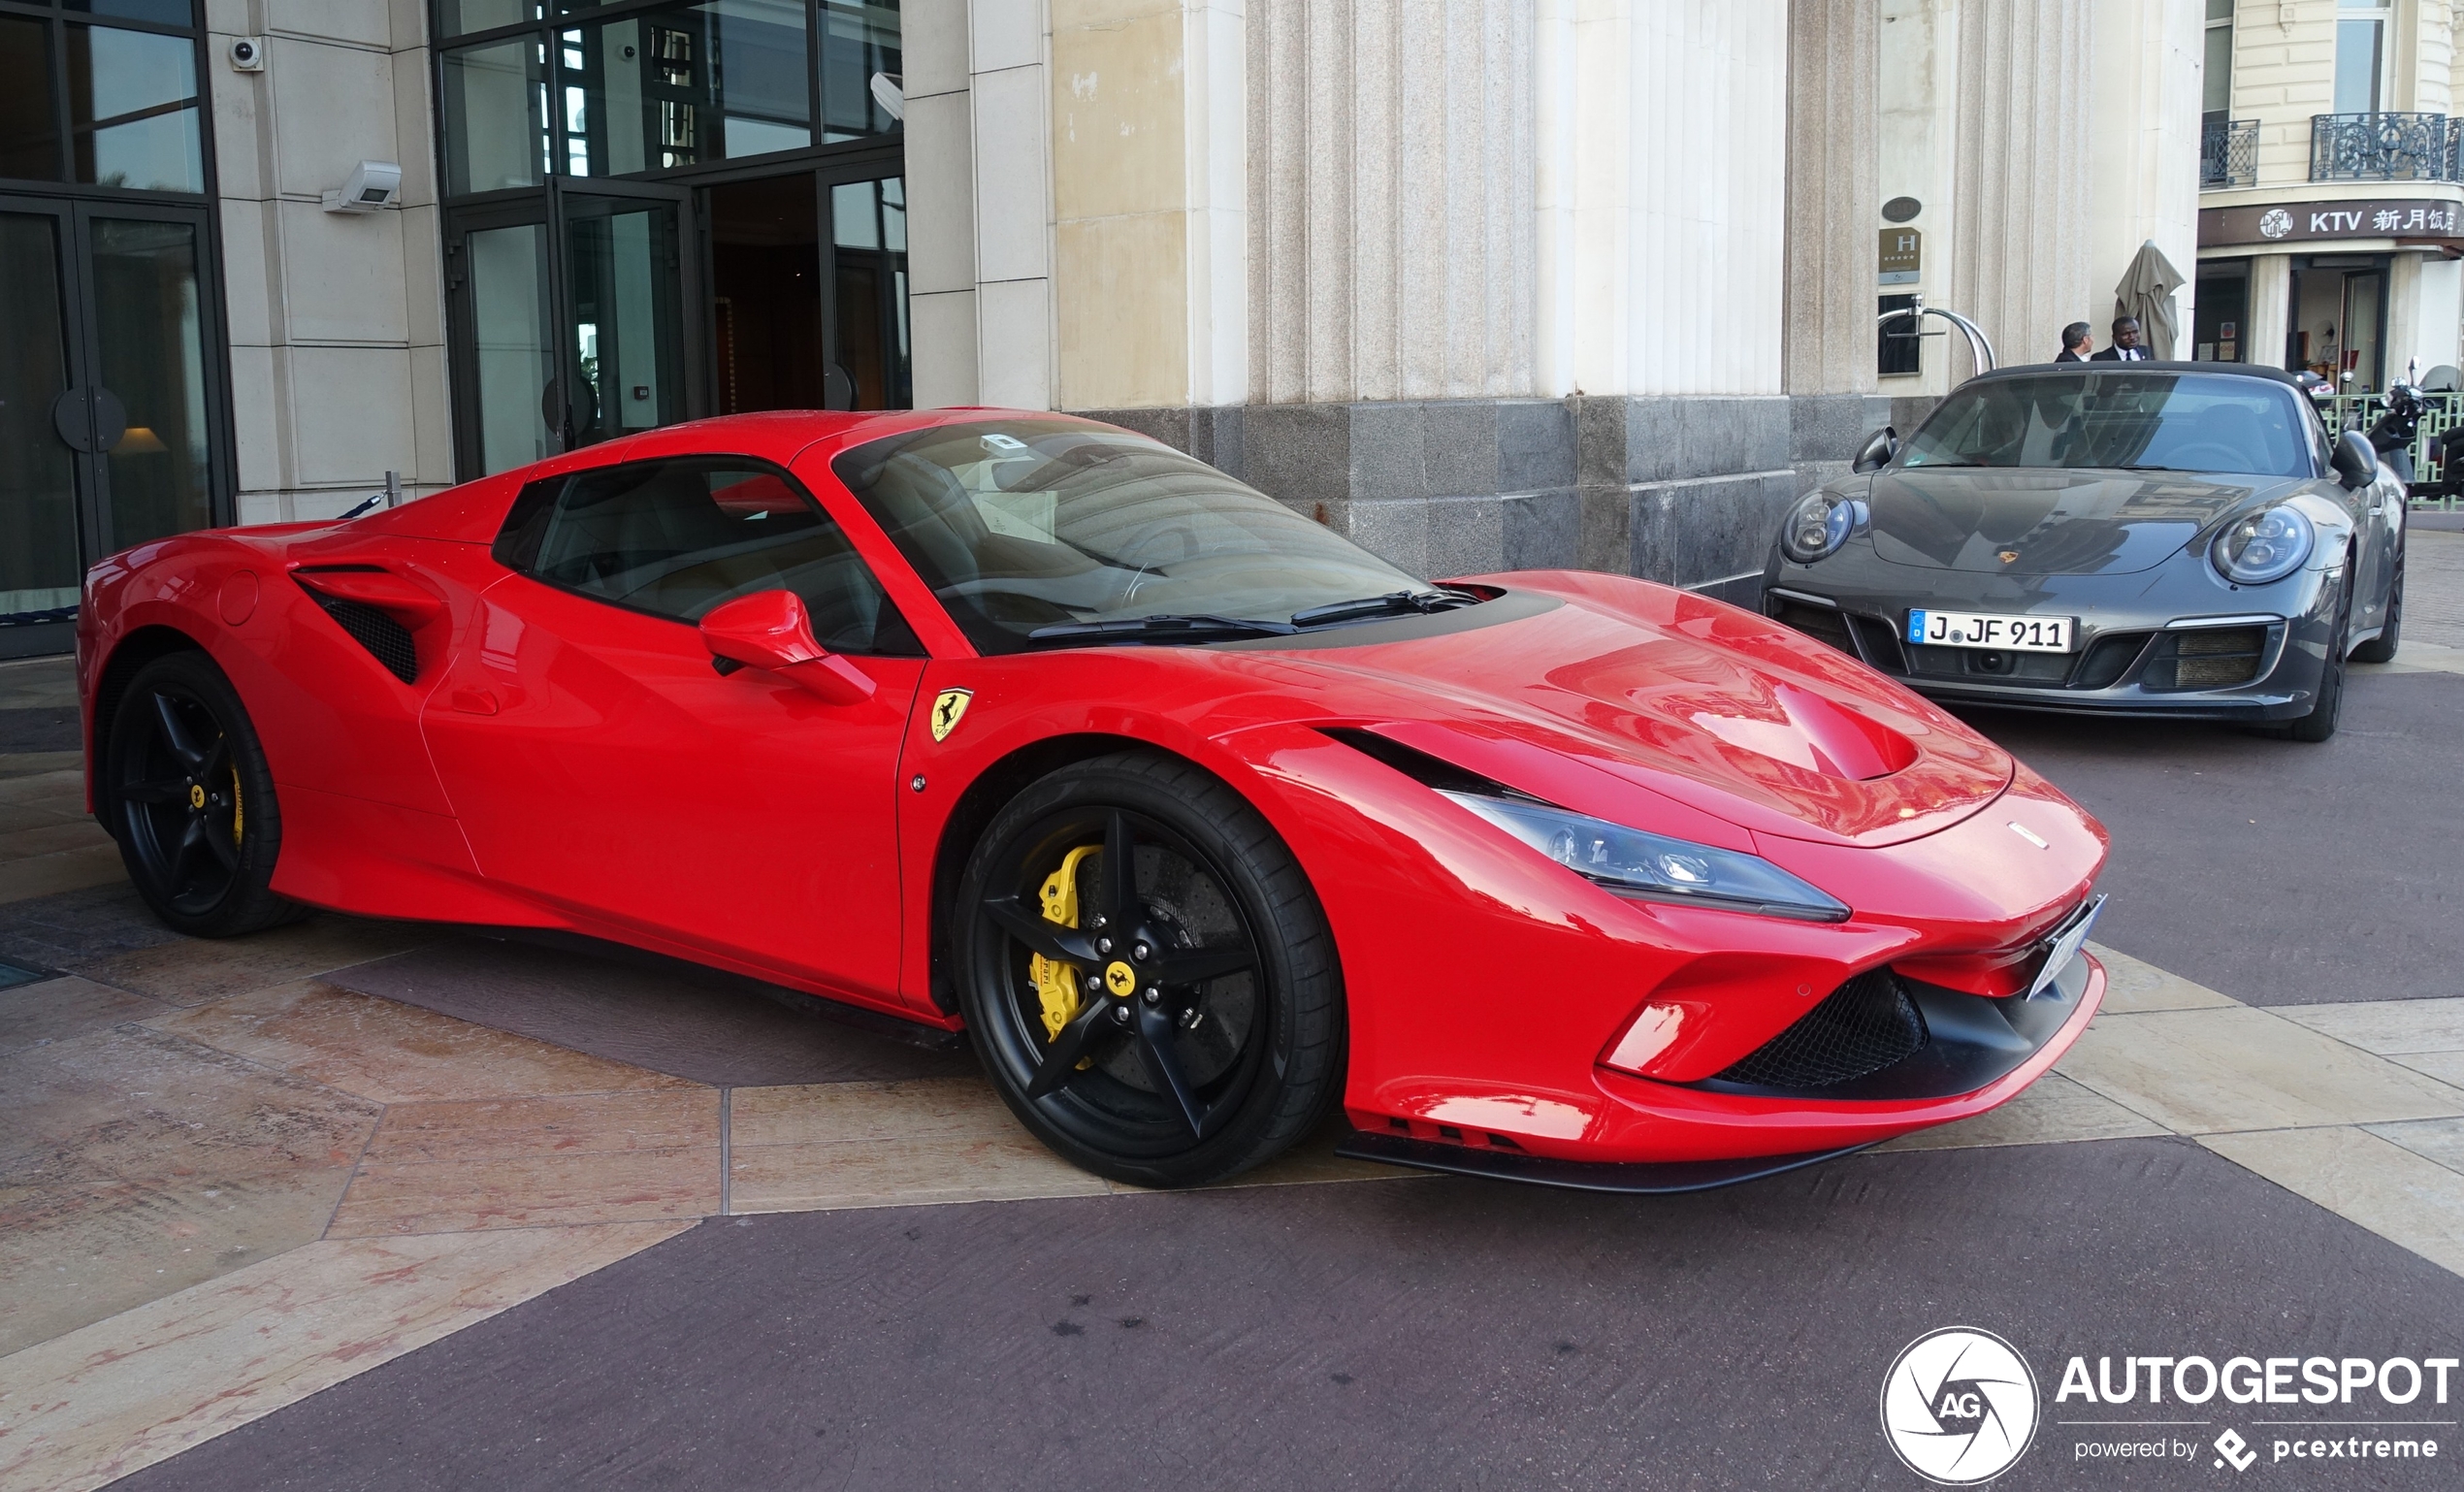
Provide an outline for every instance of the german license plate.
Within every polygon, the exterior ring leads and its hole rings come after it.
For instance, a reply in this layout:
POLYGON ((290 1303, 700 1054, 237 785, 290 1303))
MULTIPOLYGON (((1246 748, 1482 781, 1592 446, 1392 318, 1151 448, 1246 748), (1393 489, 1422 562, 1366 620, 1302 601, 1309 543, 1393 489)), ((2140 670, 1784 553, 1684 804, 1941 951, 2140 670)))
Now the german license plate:
POLYGON ((1916 644, 2045 653, 2067 653, 2073 651, 2075 618, 1993 615, 1912 608, 1908 615, 1906 640, 1916 644))

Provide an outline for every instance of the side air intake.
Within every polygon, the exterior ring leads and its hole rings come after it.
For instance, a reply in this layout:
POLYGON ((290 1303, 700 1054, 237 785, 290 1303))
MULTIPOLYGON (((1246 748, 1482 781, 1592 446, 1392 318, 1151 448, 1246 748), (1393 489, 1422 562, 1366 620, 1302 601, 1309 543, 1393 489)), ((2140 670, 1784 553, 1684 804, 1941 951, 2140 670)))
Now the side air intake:
POLYGON ((1925 1021, 1898 976, 1884 967, 1850 979, 1769 1042, 1715 1076, 1722 1081, 1774 1088, 1817 1089, 1860 1079, 1901 1061, 1925 1046, 1929 1035, 1925 1021))

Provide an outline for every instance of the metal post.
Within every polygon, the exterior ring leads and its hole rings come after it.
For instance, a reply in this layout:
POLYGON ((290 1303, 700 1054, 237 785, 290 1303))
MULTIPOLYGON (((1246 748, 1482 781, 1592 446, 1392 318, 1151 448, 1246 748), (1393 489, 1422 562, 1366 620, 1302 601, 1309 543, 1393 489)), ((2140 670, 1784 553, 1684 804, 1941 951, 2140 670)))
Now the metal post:
POLYGON ((388 469, 384 474, 384 496, 385 505, 390 508, 399 506, 403 500, 402 484, 399 471, 388 469))
POLYGON ((1978 364, 1977 372, 1991 372, 1998 365, 1990 338, 1971 320, 1957 312, 1938 308, 1926 307, 1921 294, 1911 297, 1914 303, 1910 308, 1882 313, 1877 319, 1877 327, 1903 317, 1914 319, 1927 315, 1938 316, 1949 321, 1960 329, 1969 343, 1972 362, 1978 364))

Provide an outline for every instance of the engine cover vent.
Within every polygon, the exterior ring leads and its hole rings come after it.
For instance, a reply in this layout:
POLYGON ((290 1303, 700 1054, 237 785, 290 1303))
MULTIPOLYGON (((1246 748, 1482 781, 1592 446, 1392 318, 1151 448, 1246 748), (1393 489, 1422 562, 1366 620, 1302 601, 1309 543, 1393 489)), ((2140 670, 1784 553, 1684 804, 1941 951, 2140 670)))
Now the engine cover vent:
POLYGON ((308 594, 336 623, 404 684, 415 683, 418 675, 417 652, 410 632, 401 621, 373 605, 323 596, 311 590, 308 594))

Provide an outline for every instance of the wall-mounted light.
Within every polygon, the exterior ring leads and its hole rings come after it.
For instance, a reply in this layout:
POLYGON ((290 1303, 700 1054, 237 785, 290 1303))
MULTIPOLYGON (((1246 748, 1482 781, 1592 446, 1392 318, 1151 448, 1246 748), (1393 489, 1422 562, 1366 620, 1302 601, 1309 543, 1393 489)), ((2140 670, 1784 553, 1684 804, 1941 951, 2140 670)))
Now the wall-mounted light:
POLYGON ((402 166, 391 162, 360 161, 340 188, 325 190, 322 198, 324 210, 330 212, 361 213, 377 211, 393 204, 399 194, 402 178, 402 166))

